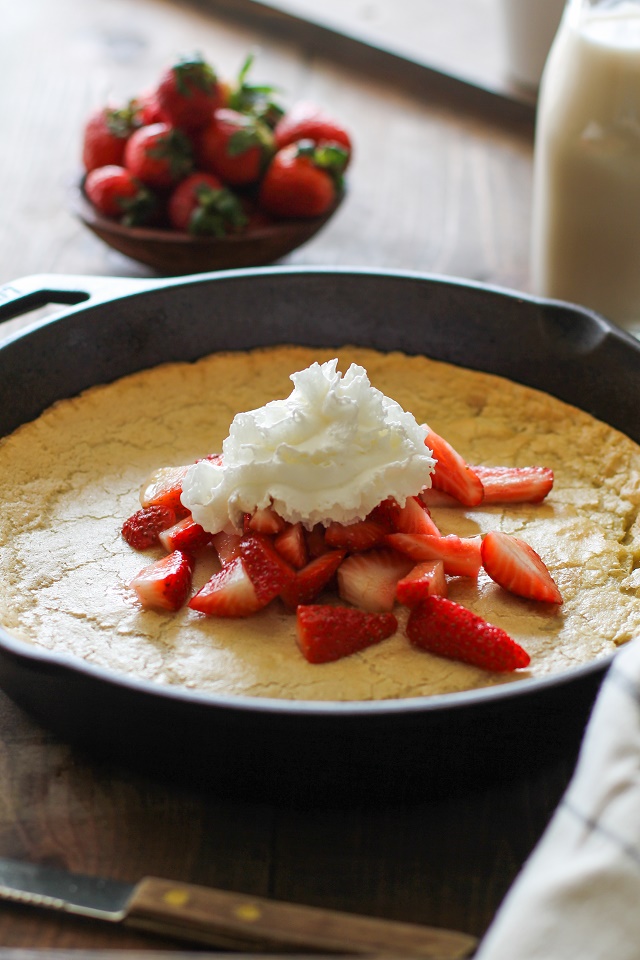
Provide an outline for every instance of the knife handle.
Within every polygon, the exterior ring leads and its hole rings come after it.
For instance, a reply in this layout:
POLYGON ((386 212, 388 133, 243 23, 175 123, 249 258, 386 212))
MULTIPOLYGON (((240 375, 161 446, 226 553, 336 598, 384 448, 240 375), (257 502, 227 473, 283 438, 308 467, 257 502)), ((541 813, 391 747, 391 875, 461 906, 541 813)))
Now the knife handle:
POLYGON ((235 950, 304 951, 356 954, 390 954, 446 960, 460 960, 470 955, 477 945, 476 939, 466 934, 444 929, 368 917, 294 904, 150 877, 145 877, 137 884, 126 906, 124 921, 127 925, 178 938, 235 950))

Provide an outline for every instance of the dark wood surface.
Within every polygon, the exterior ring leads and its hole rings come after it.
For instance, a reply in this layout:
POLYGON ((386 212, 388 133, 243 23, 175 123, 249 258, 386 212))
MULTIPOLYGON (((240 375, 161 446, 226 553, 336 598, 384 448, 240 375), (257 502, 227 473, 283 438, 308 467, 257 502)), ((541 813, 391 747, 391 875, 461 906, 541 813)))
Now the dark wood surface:
MULTIPOLYGON (((149 86, 175 54, 200 49, 228 76, 236 72, 249 48, 257 49, 256 79, 272 81, 284 91, 284 99, 313 98, 329 106, 353 131, 356 146, 347 199, 327 228, 284 261, 299 264, 397 268, 462 277, 527 291, 532 124, 474 107, 474 95, 451 100, 426 85, 412 93, 391 68, 384 74, 321 54, 299 35, 262 30, 256 22, 216 12, 215 3, 194 5, 163 0, 33 0, 20 4, 6 1, 0 35, 0 113, 3 135, 0 169, 0 284, 35 273, 150 276, 152 271, 109 249, 73 216, 66 193, 78 169, 81 128, 88 111, 108 96, 128 97, 149 86)), ((451 927, 481 935, 523 861, 539 837, 568 780, 574 758, 531 769, 528 777, 468 789, 453 796, 401 806, 290 809, 254 802, 251 796, 232 802, 181 784, 161 783, 90 757, 53 738, 0 694, 0 855, 133 881, 149 874, 326 907, 451 927)), ((41 914, 12 904, 0 906, 0 948, 45 949, 177 949, 176 945, 91 922, 41 914)), ((424 0, 371 2, 368 17, 397 9, 405 29, 412 17, 424 28, 424 0)), ((473 0, 428 4, 436 33, 474 8, 473 0)), ((461 59, 497 39, 461 30, 455 56, 461 59)), ((0 335, 9 336, 30 318, 5 323, 0 335)), ((496 20, 478 18, 490 32, 496 20)))

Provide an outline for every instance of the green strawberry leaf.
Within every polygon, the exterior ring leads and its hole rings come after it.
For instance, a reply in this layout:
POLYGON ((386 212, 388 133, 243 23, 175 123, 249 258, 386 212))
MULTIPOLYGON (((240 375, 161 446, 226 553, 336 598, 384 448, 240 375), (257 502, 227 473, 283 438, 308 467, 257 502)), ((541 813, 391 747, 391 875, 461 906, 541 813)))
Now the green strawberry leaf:
POLYGON ((123 198, 119 201, 119 205, 122 211, 120 222, 124 227, 133 227, 143 225, 149 222, 155 214, 157 210, 157 198, 149 189, 141 185, 137 193, 133 197, 123 198))
POLYGON ((285 111, 282 106, 273 99, 273 94, 278 92, 278 88, 267 84, 255 84, 247 82, 247 75, 254 61, 254 56, 251 52, 245 60, 238 75, 235 88, 230 92, 228 106, 238 112, 253 116, 258 118, 273 128, 285 111))
POLYGON ((160 137, 146 150, 149 156, 155 159, 168 161, 173 176, 177 179, 189 172, 193 166, 193 152, 189 138, 180 130, 175 128, 160 137))
POLYGON ((313 140, 305 139, 297 142, 297 156, 307 156, 316 167, 325 171, 331 175, 338 189, 342 189, 344 185, 344 174, 349 158, 348 152, 340 144, 328 143, 318 146, 313 140))
POLYGON ((192 95, 194 88, 211 94, 217 81, 217 75, 212 66, 198 53, 190 57, 183 57, 172 68, 178 92, 183 96, 188 98, 192 95))
POLYGON ((137 118, 137 108, 135 100, 130 100, 126 107, 118 108, 105 108, 104 115, 106 125, 110 133, 115 137, 119 139, 127 139, 130 135, 140 124, 137 118))
POLYGON ((199 235, 220 236, 238 232, 246 225, 247 219, 239 200, 228 188, 214 189, 203 183, 196 191, 198 199, 198 204, 191 217, 189 225, 189 232, 199 235))

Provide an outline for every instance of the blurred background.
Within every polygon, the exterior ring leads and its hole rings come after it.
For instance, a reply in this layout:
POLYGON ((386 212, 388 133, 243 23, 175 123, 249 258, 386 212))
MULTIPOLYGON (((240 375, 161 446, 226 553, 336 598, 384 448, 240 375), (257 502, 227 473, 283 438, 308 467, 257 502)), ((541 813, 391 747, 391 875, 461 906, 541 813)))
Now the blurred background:
POLYGON ((0 122, 4 140, 0 161, 0 282, 35 273, 149 276, 153 272, 106 247, 77 221, 68 204, 69 185, 79 173, 82 128, 90 111, 110 98, 125 100, 148 88, 178 55, 200 50, 223 76, 235 76, 249 50, 257 52, 252 78, 278 86, 285 104, 304 97, 325 105, 352 130, 355 146, 346 202, 326 230, 286 259, 291 263, 343 264, 437 272, 527 289, 533 102, 531 93, 512 85, 506 70, 499 0, 326 0, 321 4, 306 0, 267 4, 241 0, 204 0, 194 3, 159 0, 26 0, 19 4, 2 0, 3 28, 0 34, 0 122), (424 64, 470 81, 444 95, 424 64), (357 48, 340 46, 342 31, 362 42, 357 48), (330 30, 306 29, 305 17, 330 30), (394 55, 379 58, 377 46, 394 55))

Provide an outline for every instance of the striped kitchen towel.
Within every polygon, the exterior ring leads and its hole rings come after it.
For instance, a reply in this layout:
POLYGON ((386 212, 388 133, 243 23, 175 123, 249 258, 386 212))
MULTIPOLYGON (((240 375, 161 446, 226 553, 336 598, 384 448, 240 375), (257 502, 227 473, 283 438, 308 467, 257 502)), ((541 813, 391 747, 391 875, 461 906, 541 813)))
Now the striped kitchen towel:
POLYGON ((640 960, 640 637, 619 651, 606 675, 586 731, 575 773, 546 831, 508 893, 475 957, 481 960, 640 960))

